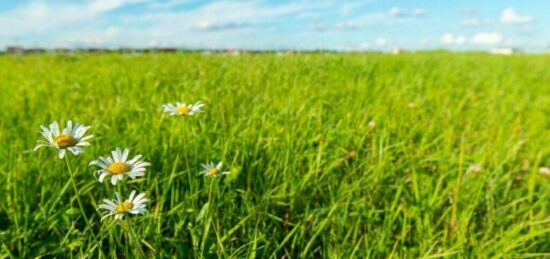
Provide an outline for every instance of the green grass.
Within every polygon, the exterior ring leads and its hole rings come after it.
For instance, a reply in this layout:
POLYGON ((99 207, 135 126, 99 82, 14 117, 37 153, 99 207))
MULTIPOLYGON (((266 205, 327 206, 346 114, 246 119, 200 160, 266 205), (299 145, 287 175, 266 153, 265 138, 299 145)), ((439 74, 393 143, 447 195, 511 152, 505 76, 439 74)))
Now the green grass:
POLYGON ((550 165, 550 56, 532 55, 506 57, 483 54, 418 53, 401 55, 357 54, 244 55, 236 57, 193 54, 148 55, 0 56, 0 258, 98 256, 135 258, 142 252, 148 257, 224 257, 289 258, 440 257, 511 257, 550 256, 550 181, 538 173, 539 167, 550 165), (97 205, 105 198, 113 199, 115 188, 107 183, 99 183, 87 163, 117 147, 127 147, 153 164, 144 178, 126 183, 122 191, 127 194, 132 188, 146 193, 152 201, 147 215, 101 222, 97 205), (39 136, 39 126, 57 120, 63 124, 69 119, 91 126, 92 144, 81 157, 68 155, 89 225, 84 221, 65 163, 52 148, 31 152, 39 136), (166 116, 159 110, 162 103, 179 101, 192 102, 200 100, 206 103, 205 113, 184 119, 166 116), (223 160, 232 174, 217 179, 198 177, 201 162, 223 160), (482 166, 480 173, 467 170, 473 163, 482 166), (129 227, 136 233, 133 239, 129 227))

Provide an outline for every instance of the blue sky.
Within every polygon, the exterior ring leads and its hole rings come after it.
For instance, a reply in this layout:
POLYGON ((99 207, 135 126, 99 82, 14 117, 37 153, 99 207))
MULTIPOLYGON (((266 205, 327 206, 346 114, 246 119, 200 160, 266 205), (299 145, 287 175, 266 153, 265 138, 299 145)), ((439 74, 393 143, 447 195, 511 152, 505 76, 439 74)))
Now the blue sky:
POLYGON ((127 0, 99 0, 79 1, 57 0, 48 1, 42 0, 21 1, 17 0, 1 0, 0 8, 0 48, 10 45, 21 45, 27 47, 155 47, 171 46, 195 48, 293 49, 372 50, 387 50, 397 47, 408 49, 428 49, 443 48, 456 50, 489 49, 497 47, 514 47, 529 51, 546 51, 550 46, 550 2, 546 0, 466 0, 462 1, 418 0, 395 0, 331 1, 327 0, 269 1, 127 0))

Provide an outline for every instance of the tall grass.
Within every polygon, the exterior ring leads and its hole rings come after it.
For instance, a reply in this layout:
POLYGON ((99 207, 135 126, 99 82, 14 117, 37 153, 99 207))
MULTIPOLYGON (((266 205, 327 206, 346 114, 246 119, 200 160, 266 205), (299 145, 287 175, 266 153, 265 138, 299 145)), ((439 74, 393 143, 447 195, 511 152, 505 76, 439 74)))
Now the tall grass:
POLYGON ((538 175, 538 168, 550 165, 550 58, 546 56, 518 56, 506 57, 477 54, 422 53, 393 56, 378 54, 331 54, 208 56, 197 54, 144 55, 0 56, 0 257, 106 256, 135 258, 142 251, 148 257, 206 257, 308 258, 421 257, 491 257, 550 256, 550 181, 538 175), (113 198, 114 186, 99 183, 87 163, 117 147, 128 147, 152 163, 145 177, 133 181, 131 186, 145 193, 152 199, 146 216, 126 217, 124 222, 100 221, 101 213, 95 209, 103 198, 113 198), (90 126, 95 137, 83 156, 69 156, 90 228, 81 214, 66 166, 53 150, 31 151, 39 135, 39 125, 70 119, 90 126), (161 114, 160 105, 168 101, 206 102, 205 112, 196 117, 174 118, 161 114), (226 178, 199 178, 200 162, 223 160, 232 173, 226 178), (136 237, 132 239, 126 227, 132 227, 136 237), (477 164, 482 170, 467 170, 477 164))

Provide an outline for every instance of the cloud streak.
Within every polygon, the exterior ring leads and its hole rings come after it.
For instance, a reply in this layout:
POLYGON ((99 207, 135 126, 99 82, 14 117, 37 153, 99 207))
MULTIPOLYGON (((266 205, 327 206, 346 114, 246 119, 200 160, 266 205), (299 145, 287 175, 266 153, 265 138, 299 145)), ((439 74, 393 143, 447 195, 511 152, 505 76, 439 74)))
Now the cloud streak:
POLYGON ((514 8, 506 8, 501 11, 500 20, 502 24, 510 25, 514 25, 527 24, 532 22, 532 18, 531 16, 523 15, 519 14, 514 8))
POLYGON ((502 34, 499 32, 479 32, 474 35, 470 40, 471 43, 481 45, 497 45, 503 42, 504 38, 502 34))

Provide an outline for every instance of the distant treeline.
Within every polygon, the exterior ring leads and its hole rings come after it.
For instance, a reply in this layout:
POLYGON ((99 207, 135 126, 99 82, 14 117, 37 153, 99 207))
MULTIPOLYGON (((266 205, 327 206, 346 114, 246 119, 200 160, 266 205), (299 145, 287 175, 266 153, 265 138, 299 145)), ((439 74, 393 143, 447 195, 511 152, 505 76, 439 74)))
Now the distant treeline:
POLYGON ((121 53, 125 54, 142 53, 191 53, 189 52, 208 54, 223 54, 238 55, 242 53, 284 53, 289 54, 298 52, 302 53, 337 52, 332 50, 310 50, 306 51, 284 50, 252 50, 230 49, 214 49, 216 50, 205 49, 171 48, 173 47, 165 48, 115 48, 117 49, 109 48, 26 48, 18 46, 7 46, 4 51, 0 51, 0 53, 5 54, 21 55, 28 54, 56 53, 60 54, 83 53, 121 53))

